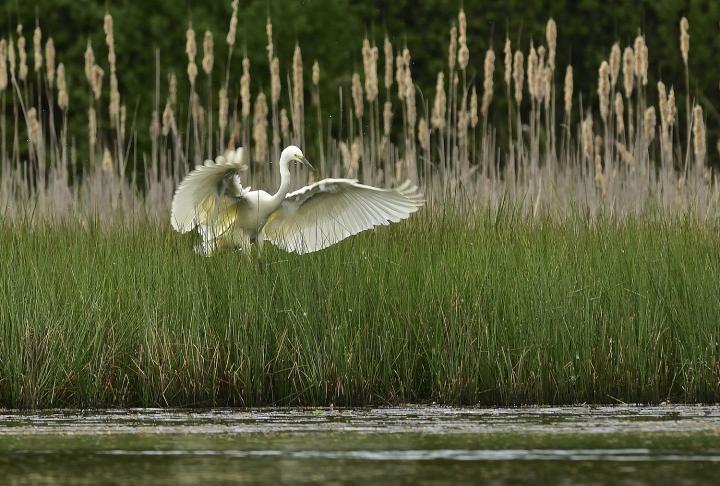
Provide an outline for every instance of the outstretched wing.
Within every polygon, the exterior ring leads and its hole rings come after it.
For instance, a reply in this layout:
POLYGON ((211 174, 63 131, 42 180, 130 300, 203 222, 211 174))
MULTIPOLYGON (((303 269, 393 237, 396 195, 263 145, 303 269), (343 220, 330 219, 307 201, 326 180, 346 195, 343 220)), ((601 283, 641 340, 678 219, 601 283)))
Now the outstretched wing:
POLYGON ((387 225, 391 222, 398 222, 407 218, 424 204, 423 196, 416 187, 407 182, 395 189, 382 189, 360 184, 356 180, 344 179, 325 179, 287 195, 280 208, 271 214, 264 228, 265 237, 281 249, 301 254, 317 251, 332 245, 350 236, 379 225, 387 225))
POLYGON ((234 222, 238 201, 248 189, 241 186, 240 179, 238 172, 245 169, 242 160, 242 149, 237 149, 215 159, 215 161, 207 160, 204 165, 198 166, 186 176, 179 186, 173 198, 171 213, 171 223, 174 229, 182 233, 188 232, 199 225, 203 236, 210 235, 218 236, 225 232, 234 222))

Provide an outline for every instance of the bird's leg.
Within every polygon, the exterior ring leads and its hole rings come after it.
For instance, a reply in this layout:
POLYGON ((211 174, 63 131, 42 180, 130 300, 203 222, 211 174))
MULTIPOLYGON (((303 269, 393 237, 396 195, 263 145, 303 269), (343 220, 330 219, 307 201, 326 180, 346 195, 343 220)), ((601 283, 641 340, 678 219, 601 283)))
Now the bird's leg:
POLYGON ((259 234, 255 239, 257 255, 258 267, 259 273, 262 274, 264 273, 264 262, 262 253, 263 239, 262 234, 259 234))

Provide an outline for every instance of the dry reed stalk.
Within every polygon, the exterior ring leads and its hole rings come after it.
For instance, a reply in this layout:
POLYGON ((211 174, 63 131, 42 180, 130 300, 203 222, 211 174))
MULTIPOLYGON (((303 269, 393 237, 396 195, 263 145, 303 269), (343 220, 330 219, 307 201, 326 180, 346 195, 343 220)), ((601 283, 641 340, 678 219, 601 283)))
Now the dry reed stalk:
POLYGON ((92 105, 88 110, 88 137, 90 157, 91 165, 94 164, 95 156, 95 150, 97 138, 97 118, 95 109, 92 105))
POLYGON ((591 162, 593 161, 593 142, 594 138, 593 131, 593 122, 592 118, 590 114, 588 114, 585 119, 582 123, 581 128, 581 134, 583 153, 587 160, 591 162))
POLYGON ((38 152, 42 142, 42 135, 39 121, 38 120, 37 109, 33 107, 28 109, 27 115, 28 117, 28 126, 29 140, 33 144, 38 152))
POLYGON ((485 56, 484 65, 483 98, 482 99, 481 112, 484 119, 487 119, 489 107, 492 101, 493 93, 493 79, 495 59, 494 49, 488 49, 485 56))
POLYGON ((266 161, 268 157, 267 117, 268 111, 268 107, 265 94, 261 91, 257 96, 254 108, 253 139, 255 146, 255 160, 262 162, 266 161))
POLYGON ((314 87, 317 88, 319 87, 320 75, 320 69, 319 64, 317 60, 315 60, 312 66, 312 82, 314 87))

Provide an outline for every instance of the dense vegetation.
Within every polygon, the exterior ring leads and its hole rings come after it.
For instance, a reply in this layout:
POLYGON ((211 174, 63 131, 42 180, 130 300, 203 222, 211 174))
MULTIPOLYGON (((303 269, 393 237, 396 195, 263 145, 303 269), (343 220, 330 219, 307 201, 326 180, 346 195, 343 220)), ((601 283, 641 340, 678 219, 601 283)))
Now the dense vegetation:
POLYGON ((309 404, 387 404, 424 401, 475 404, 658 402, 662 400, 715 403, 720 396, 720 263, 718 221, 658 217, 589 220, 577 214, 562 221, 524 218, 508 210, 494 214, 422 214, 404 224, 355 237, 325 251, 300 257, 268 248, 266 273, 260 275, 252 257, 232 252, 208 259, 193 254, 191 236, 180 238, 167 228, 144 224, 104 229, 92 222, 51 227, 18 223, 3 226, 0 235, 0 407, 309 404))

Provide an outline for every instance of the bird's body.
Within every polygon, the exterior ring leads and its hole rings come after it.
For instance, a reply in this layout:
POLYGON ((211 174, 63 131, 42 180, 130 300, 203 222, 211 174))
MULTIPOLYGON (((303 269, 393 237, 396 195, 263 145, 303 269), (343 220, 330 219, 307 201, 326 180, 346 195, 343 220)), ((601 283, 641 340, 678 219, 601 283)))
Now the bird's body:
POLYGON ((171 221, 174 228, 183 233, 197 227, 203 242, 196 248, 199 252, 208 255, 222 248, 235 247, 244 249, 255 242, 260 248, 265 238, 284 250, 302 253, 320 250, 358 232, 405 219, 423 205, 422 196, 415 187, 405 184, 395 189, 381 189, 363 185, 352 179, 326 179, 289 193, 291 177, 289 166, 291 162, 302 162, 309 165, 298 147, 290 146, 283 151, 279 164, 281 181, 278 191, 274 194, 242 187, 239 172, 245 169, 242 163, 242 149, 238 149, 196 168, 181 183, 173 199, 171 221))

